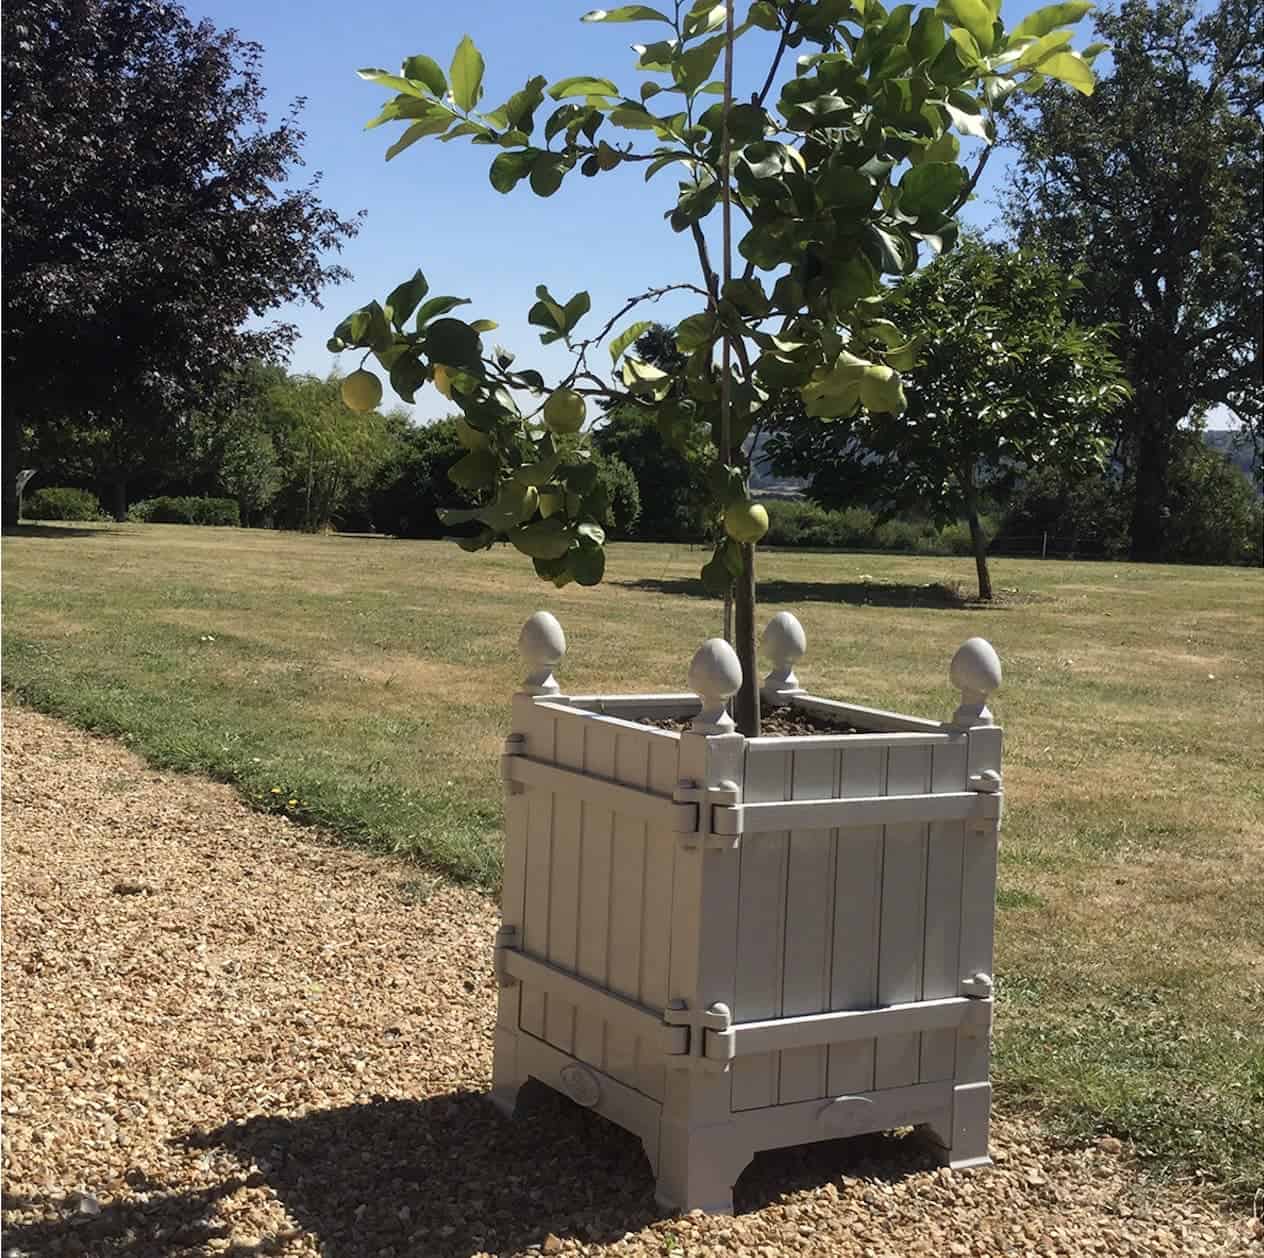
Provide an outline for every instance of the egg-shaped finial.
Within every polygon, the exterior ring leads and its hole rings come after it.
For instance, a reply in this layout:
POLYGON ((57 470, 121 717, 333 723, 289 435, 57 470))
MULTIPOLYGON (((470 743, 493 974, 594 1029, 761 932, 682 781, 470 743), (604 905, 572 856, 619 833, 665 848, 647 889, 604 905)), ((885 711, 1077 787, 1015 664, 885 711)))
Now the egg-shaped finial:
POLYGON ((742 683, 742 670, 736 653, 730 644, 722 638, 711 638, 704 642, 693 656, 688 673, 688 686, 702 699, 702 709, 691 725, 692 732, 709 734, 726 733, 733 731, 734 721, 726 710, 727 700, 737 692, 742 683))
POLYGON ((953 717, 953 724, 962 727, 993 724, 992 714, 987 706, 987 699, 1002 684, 1002 671, 1000 659, 991 644, 981 637, 972 637, 962 644, 952 658, 949 673, 952 684, 961 690, 961 703, 953 717))
POLYGON ((802 691, 793 667, 806 651, 806 635, 800 622, 792 613, 784 611, 776 614, 766 626, 761 642, 765 654, 772 660, 774 667, 766 676, 761 687, 762 696, 767 702, 774 704, 802 691))
POLYGON ((546 611, 537 611, 525 622, 519 635, 519 650, 530 670, 523 688, 530 694, 559 694, 560 688, 552 672, 566 652, 566 641, 563 629, 556 617, 546 611))

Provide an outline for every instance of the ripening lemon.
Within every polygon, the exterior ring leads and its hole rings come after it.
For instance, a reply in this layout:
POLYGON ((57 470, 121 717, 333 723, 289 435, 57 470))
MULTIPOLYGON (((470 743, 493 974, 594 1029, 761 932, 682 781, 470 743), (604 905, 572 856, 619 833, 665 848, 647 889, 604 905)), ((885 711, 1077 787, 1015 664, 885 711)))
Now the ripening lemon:
POLYGON ((874 365, 866 368, 859 382, 860 398, 867 409, 874 412, 899 414, 905 410, 907 405, 900 375, 888 366, 874 365))
POLYGON ((735 540, 742 543, 756 543, 763 537, 769 528, 769 519, 766 507, 745 500, 730 505, 725 512, 724 525, 726 533, 735 540))
POLYGON ((351 410, 362 413, 374 410, 381 402, 383 395, 382 385, 376 374, 360 368, 346 377, 342 382, 340 392, 345 405, 351 410))
POLYGON ((433 382, 437 391, 446 398, 451 399, 452 395, 451 375, 448 369, 442 364, 434 364, 433 371, 433 382))
POLYGON ((579 431, 586 417, 586 405, 582 396, 570 389, 559 389, 554 391, 546 401, 543 408, 544 422, 551 432, 557 435, 573 434, 579 431))
POLYGON ((461 444, 468 450, 486 449, 490 446, 487 435, 476 429, 462 416, 457 416, 455 423, 456 435, 461 444))

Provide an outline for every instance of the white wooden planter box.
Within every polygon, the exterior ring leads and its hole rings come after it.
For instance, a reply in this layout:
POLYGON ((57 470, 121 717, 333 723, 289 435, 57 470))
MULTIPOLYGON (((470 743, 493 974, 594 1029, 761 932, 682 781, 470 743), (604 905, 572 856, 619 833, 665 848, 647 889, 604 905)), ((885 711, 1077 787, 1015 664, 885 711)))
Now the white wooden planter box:
POLYGON ((535 671, 517 696, 502 769, 507 791, 503 923, 495 950, 501 990, 495 1048, 494 1099, 509 1113, 526 1078, 539 1079, 639 1136, 657 1178, 657 1198, 666 1208, 732 1211, 732 1186, 756 1150, 923 1124, 955 1169, 989 1164, 991 980, 1002 735, 984 704, 1000 680, 999 662, 988 643, 973 638, 954 657, 952 675, 964 698, 952 721, 940 723, 815 698, 798 689, 792 669, 804 643, 796 620, 782 612, 765 636, 779 663, 765 683, 765 701, 820 713, 871 733, 748 739, 731 731, 722 703, 737 688, 723 642, 705 643, 689 672, 696 694, 563 697, 550 674, 565 649, 560 625, 539 613, 524 628, 523 649, 535 671), (645 717, 697 717, 684 734, 638 724, 645 717))

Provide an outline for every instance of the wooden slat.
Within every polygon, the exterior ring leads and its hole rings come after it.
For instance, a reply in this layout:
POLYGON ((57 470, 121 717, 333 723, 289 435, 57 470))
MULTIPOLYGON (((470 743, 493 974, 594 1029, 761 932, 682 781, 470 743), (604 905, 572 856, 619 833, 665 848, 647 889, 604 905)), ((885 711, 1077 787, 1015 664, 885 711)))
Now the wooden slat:
MULTIPOLYGON (((787 825, 797 829, 841 829, 879 824, 890 826, 912 823, 971 820, 996 814, 997 806, 996 796, 965 790, 941 794, 894 792, 888 797, 861 800, 799 801, 780 803, 750 803, 713 809, 713 825, 716 833, 750 835, 782 832, 787 825)), ((892 748, 890 753, 909 762, 927 763, 934 748, 928 747, 892 748)))
MULTIPOLYGON (((640 1000, 648 1006, 664 1010, 669 1000, 669 984, 674 868, 679 845, 678 833, 651 822, 647 828, 641 951, 640 1000)), ((679 742, 655 740, 650 743, 647 786, 657 792, 671 792, 678 780, 679 742)), ((640 1090, 661 1100, 665 1083, 665 1069, 661 1054, 644 1055, 639 1063, 638 1074, 640 1090)))
POLYGON ((664 1025, 661 1013, 613 994, 603 988, 548 962, 514 949, 505 949, 500 958, 505 972, 549 994, 551 1005, 581 1006, 595 1018, 643 1039, 648 1047, 659 1054, 682 1053, 688 1048, 688 1028, 664 1025))
MULTIPOLYGON (((696 805, 675 803, 669 790, 665 793, 642 790, 574 771, 576 766, 543 764, 534 758, 514 756, 505 760, 505 772, 511 780, 530 788, 542 789, 646 820, 676 832, 692 832, 697 826, 696 805)), ((578 739, 591 724, 587 719, 559 721, 559 738, 578 739)), ((673 755, 675 743, 661 746, 661 754, 673 755)))
MULTIPOLYGON (((933 1028, 955 1028, 971 1022, 987 1024, 989 1002, 963 997, 952 997, 933 1001, 922 1001, 868 1010, 820 1013, 798 1017, 772 1019, 735 1025, 731 1031, 734 1055, 739 1059, 751 1055, 781 1051, 783 1061, 794 1052, 816 1051, 813 1046, 843 1043, 877 1037, 912 1035, 933 1028)), ((710 1056, 724 1056, 717 1048, 710 1056)))
MULTIPOLYGON (((640 1000, 641 980, 641 959, 640 940, 645 870, 646 823, 638 818, 615 812, 613 828, 610 906, 608 926, 609 983, 612 990, 633 1000, 640 1000)), ((616 730, 615 771, 618 781, 644 788, 648 781, 650 740, 641 736, 641 731, 630 727, 616 730)), ((607 1033, 606 1070, 628 1086, 637 1087, 638 1044, 636 1037, 611 1030, 607 1033)))
MULTIPOLYGON (((879 930, 882 880, 882 829, 876 825, 838 835, 834 889, 834 925, 830 1009, 838 1011, 870 1009, 877 1000, 879 930)), ((886 788, 888 750, 880 745, 852 746, 842 750, 839 796, 854 799, 881 795, 886 788)), ((828 1093, 833 1095, 868 1092, 874 1087, 875 1044, 872 1039, 833 1045, 829 1050, 828 1093)))
MULTIPOLYGON (((787 872, 786 931, 781 1014, 788 1018, 828 1010, 830 997, 835 841, 831 829, 796 829, 789 835, 787 872)), ((781 1052, 778 1103, 798 1102, 826 1095, 828 1048, 823 1040, 811 1046, 781 1052)), ((791 789, 794 799, 830 799, 836 794, 839 752, 832 748, 794 750, 791 789)))
MULTIPOLYGON (((734 1018, 745 1022, 776 1016, 780 1013, 785 929, 786 862, 789 833, 767 834, 758 842, 741 845, 740 856, 738 928, 734 1018)), ((778 1095, 776 1054, 768 1054, 735 1062, 732 1071, 732 1109, 742 1110, 775 1104, 778 1095)), ((747 763, 744 798, 754 801, 786 799, 790 786, 791 752, 763 756, 747 763)))
MULTIPOLYGON (((960 990, 958 967, 961 919, 961 881, 965 823, 942 822, 931 825, 927 856, 926 911, 922 992, 924 1000, 956 996, 960 990)), ((924 1083, 953 1079, 955 1067, 956 1029, 925 1031, 921 1038, 919 1080, 924 1083)), ((966 737, 962 736, 932 750, 931 784, 934 791, 958 791, 966 785, 966 737)))
MULTIPOLYGON (((878 995, 878 1005, 903 1004, 921 999, 925 916, 927 831, 924 823, 886 824, 883 845, 883 870, 878 995)), ((879 1089, 915 1084, 919 1069, 920 1037, 915 1033, 884 1036, 876 1041, 875 1086, 879 1089)), ((887 783, 890 794, 909 795, 928 790, 930 777, 930 748, 891 749, 887 783)))
MULTIPOLYGON (((580 886, 580 848, 585 804, 582 798, 568 791, 556 791, 554 795, 550 882, 549 918, 547 959, 567 971, 575 971, 577 963, 579 890, 580 886)), ((550 993, 546 1009, 544 1038, 564 1053, 572 1053, 574 1044, 575 1009, 566 999, 550 993)), ((587 722, 582 720, 561 720, 556 723, 555 758, 559 766, 582 771, 587 722)))
MULTIPOLYGON (((525 888, 521 947, 537 955, 547 955, 548 945, 550 875, 552 860, 553 796, 545 792, 528 792, 527 797, 527 846, 525 866, 525 888)), ((526 732, 528 756, 540 761, 551 762, 555 753, 556 716, 537 704, 532 711, 526 732)), ((520 1023, 522 1029, 540 1038, 544 1037, 546 995, 525 985, 521 998, 520 1023)))

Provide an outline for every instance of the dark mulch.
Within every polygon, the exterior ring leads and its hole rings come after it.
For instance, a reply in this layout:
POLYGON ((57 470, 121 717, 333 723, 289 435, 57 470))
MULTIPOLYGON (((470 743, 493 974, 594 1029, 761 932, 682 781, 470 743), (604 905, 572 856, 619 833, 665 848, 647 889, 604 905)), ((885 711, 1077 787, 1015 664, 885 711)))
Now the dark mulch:
MULTIPOLYGON (((858 728, 848 723, 835 721, 794 708, 784 707, 762 714, 761 733, 766 736, 788 736, 849 735, 870 732, 858 728)), ((690 728, 692 717, 652 718, 641 718, 639 723, 670 731, 685 732, 690 728)))

